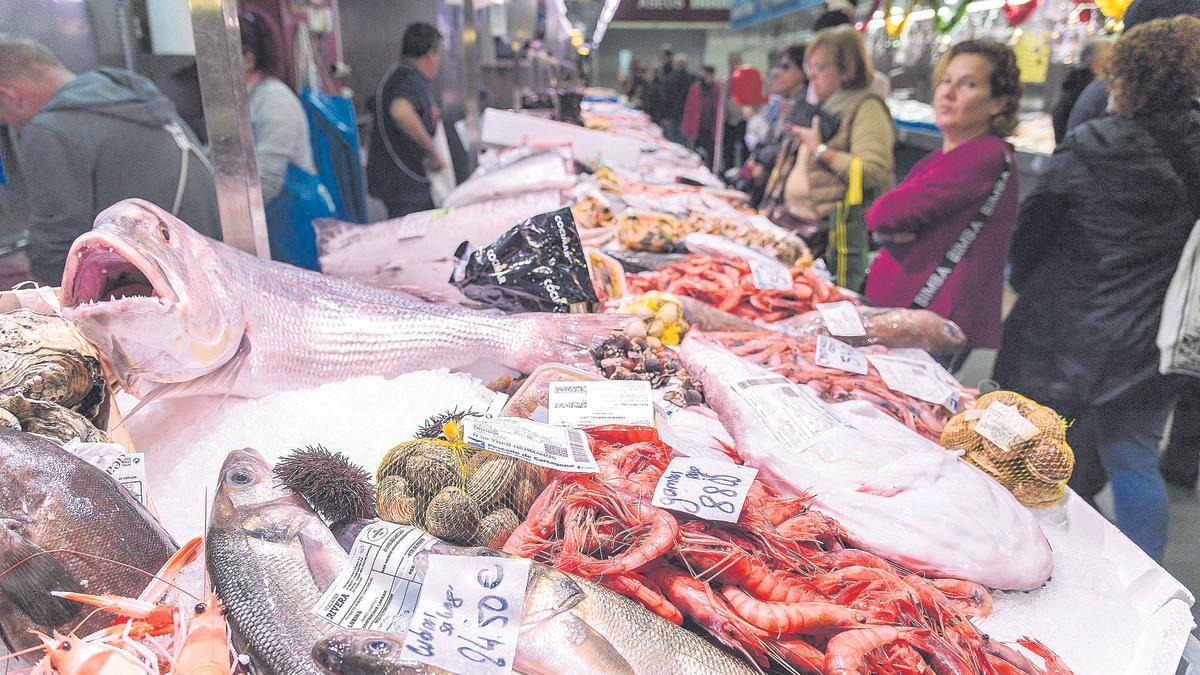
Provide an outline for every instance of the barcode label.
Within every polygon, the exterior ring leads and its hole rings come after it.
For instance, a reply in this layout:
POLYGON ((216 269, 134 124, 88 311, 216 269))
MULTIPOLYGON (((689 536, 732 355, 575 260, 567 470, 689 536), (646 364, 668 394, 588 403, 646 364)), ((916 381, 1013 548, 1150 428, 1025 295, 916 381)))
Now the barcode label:
POLYGON ((520 418, 503 417, 490 419, 486 418, 469 417, 464 420, 464 441, 474 447, 509 456, 541 466, 564 471, 590 473, 598 471, 598 467, 590 450, 586 434, 579 430, 539 423, 520 418))
POLYGON ((736 383, 736 388, 744 390, 752 387, 772 385, 785 384, 791 382, 782 376, 769 376, 771 377, 750 378, 736 383))
POLYGON ((634 380, 620 380, 614 381, 599 380, 591 381, 551 382, 549 396, 549 424, 579 429, 612 424, 650 426, 654 425, 654 414, 650 382, 634 380))

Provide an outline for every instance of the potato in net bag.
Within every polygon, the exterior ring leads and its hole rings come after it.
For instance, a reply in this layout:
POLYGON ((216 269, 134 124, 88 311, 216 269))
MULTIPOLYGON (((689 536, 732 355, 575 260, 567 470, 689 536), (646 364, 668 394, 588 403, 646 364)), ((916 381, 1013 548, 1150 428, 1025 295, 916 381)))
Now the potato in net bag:
POLYGON ((941 434, 940 443, 948 449, 964 451, 964 457, 1013 493, 1023 505, 1034 508, 1044 508, 1058 501, 1074 467, 1073 452, 1066 440, 1066 424, 1064 419, 1053 410, 1016 393, 1008 391, 995 391, 979 397, 973 405, 949 420, 941 434))
POLYGON ((390 522, 419 527, 439 538, 462 545, 498 548, 525 517, 530 507, 545 486, 544 469, 511 457, 477 449, 462 442, 461 412, 432 418, 420 432, 421 436, 392 448, 381 461, 376 474, 376 498, 379 517, 390 522))

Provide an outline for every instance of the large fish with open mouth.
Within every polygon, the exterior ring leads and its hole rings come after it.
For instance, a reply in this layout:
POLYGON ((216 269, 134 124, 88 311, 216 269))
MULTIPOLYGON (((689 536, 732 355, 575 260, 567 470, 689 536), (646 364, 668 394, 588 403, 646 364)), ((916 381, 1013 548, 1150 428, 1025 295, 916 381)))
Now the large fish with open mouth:
POLYGON ((546 362, 589 363, 586 351, 596 337, 622 324, 618 315, 540 314, 497 315, 424 300, 406 292, 338 279, 258 258, 200 235, 167 212, 143 200, 125 200, 99 213, 92 230, 75 240, 66 263, 62 285, 63 315, 74 323, 108 360, 123 388, 138 396, 214 394, 253 397, 367 375, 387 376, 424 369, 460 367, 485 358, 527 372, 546 362))

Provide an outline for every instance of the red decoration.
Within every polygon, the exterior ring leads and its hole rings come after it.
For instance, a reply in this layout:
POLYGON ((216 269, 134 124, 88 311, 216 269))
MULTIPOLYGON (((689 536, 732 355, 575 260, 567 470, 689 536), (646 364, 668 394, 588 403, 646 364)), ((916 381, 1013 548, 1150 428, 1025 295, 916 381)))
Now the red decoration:
POLYGON ((1021 5, 1015 7, 1011 4, 1011 0, 1006 0, 1003 9, 1010 26, 1015 27, 1023 23, 1030 18, 1040 3, 1040 0, 1031 0, 1021 5))
POLYGON ((743 65, 734 70, 730 77, 730 96, 737 105, 746 106, 760 105, 766 102, 767 98, 764 94, 764 83, 761 73, 755 68, 743 65))

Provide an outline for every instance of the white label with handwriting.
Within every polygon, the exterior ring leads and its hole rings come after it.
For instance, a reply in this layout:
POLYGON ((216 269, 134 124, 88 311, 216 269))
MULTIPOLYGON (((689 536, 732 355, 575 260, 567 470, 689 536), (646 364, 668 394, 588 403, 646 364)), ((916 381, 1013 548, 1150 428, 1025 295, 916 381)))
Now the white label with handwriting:
POLYGON ((754 286, 760 290, 792 290, 794 286, 794 281, 791 275, 789 268, 780 262, 762 257, 748 257, 746 260, 751 272, 754 286))
POLYGON ((527 559, 515 558, 429 555, 428 568, 414 617, 407 630, 403 646, 404 660, 413 660, 448 670, 455 673, 493 675, 512 672, 531 562, 527 559))
POLYGON ((572 381, 551 382, 549 393, 549 424, 577 428, 614 424, 653 426, 654 414, 650 383, 646 381, 632 380, 572 381))
POLYGON ((541 466, 570 472, 593 473, 599 470, 590 448, 586 434, 579 430, 545 424, 515 417, 486 418, 468 417, 464 419, 464 441, 474 447, 509 456, 541 466))
POLYGON ((976 432, 1005 451, 1012 451, 1015 446, 1032 438, 1041 432, 1038 427, 1021 415, 1017 407, 999 402, 993 402, 984 411, 974 428, 976 432))
POLYGON ((826 328, 831 335, 851 337, 865 336, 866 332, 857 309, 853 304, 847 301, 839 301, 831 303, 818 303, 814 306, 820 313, 825 322, 826 328))
POLYGON ((913 349, 896 349, 884 354, 868 354, 867 359, 878 371, 881 377, 889 388, 931 403, 942 405, 952 412, 957 412, 959 407, 959 389, 952 375, 937 363, 924 351, 913 349))
POLYGON ((657 484, 652 505, 690 514, 706 520, 737 522, 749 490, 758 472, 755 468, 718 460, 689 457, 675 457, 670 463, 657 484))
POLYGON ((364 528, 357 536, 349 555, 349 562, 311 610, 314 614, 345 628, 357 628, 390 632, 401 632, 406 630, 416 607, 422 584, 422 576, 415 563, 417 553, 432 547, 439 540, 414 527, 379 521, 364 528))
POLYGON ((744 379, 731 384, 733 391, 737 393, 757 415, 760 424, 772 432, 783 448, 794 454, 804 451, 816 443, 828 432, 845 425, 833 415, 830 408, 823 402, 806 386, 796 384, 779 375, 764 375, 744 379))
POLYGON ((817 337, 815 360, 817 365, 834 368, 861 375, 867 375, 869 368, 868 361, 865 354, 857 349, 837 339, 822 335, 817 337))

